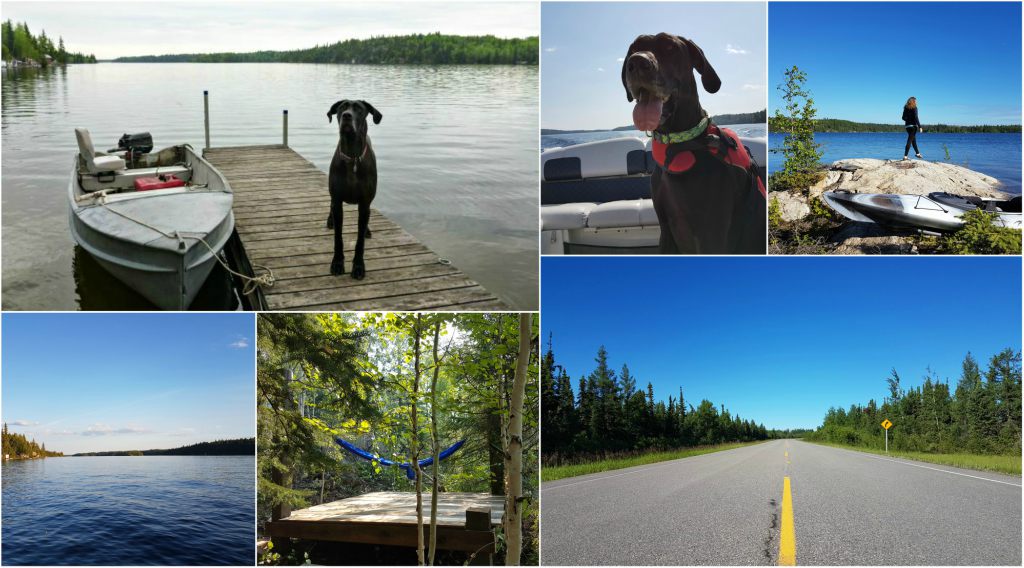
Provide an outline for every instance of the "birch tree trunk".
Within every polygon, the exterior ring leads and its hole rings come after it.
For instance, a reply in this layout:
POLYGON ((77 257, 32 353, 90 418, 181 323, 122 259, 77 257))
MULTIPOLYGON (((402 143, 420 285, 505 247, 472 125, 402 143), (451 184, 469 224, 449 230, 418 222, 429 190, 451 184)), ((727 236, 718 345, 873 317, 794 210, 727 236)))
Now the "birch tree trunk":
POLYGON ((522 460, 523 456, 522 443, 524 395, 528 372, 531 332, 531 313, 521 313, 519 319, 519 350, 509 402, 509 414, 507 431, 506 478, 505 521, 506 552, 505 565, 519 565, 522 545, 522 525, 520 505, 522 498, 522 460))
POLYGON ((438 346, 441 321, 436 319, 434 327, 433 350, 434 366, 431 387, 431 420, 433 467, 429 544, 429 565, 434 566, 436 549, 437 515, 438 501, 440 450, 437 426, 437 401, 436 392, 440 366, 438 355, 438 346))
POLYGON ((425 564, 424 545, 422 499, 422 483, 418 461, 419 457, 417 404, 419 395, 420 365, 421 319, 421 314, 417 314, 414 329, 414 373, 411 416, 412 430, 412 454, 411 463, 415 477, 417 529, 417 553, 418 565, 422 566, 425 564))

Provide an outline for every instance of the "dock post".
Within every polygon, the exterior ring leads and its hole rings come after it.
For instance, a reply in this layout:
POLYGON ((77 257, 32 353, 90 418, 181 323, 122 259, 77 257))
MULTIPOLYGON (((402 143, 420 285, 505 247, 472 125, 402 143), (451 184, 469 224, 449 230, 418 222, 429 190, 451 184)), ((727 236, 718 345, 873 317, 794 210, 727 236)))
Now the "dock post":
POLYGON ((283 144, 286 148, 288 145, 288 111, 286 108, 283 112, 283 144))
MULTIPOLYGON (((491 508, 477 507, 466 509, 466 516, 465 529, 468 531, 491 531, 491 508)), ((469 565, 478 565, 489 566, 493 565, 493 555, 490 551, 484 552, 478 551, 470 558, 469 565)))
POLYGON ((208 91, 204 89, 204 118, 205 140, 205 149, 210 149, 210 139, 209 116, 208 91))

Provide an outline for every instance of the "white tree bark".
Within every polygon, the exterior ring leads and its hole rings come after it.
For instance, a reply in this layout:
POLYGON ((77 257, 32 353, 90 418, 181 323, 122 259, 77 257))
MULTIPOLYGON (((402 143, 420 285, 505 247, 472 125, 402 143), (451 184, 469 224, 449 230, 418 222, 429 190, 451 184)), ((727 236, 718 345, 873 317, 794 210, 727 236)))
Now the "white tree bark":
POLYGON ((514 378, 510 396, 505 465, 506 483, 505 515, 504 524, 506 543, 506 552, 505 565, 519 565, 522 545, 522 513, 520 507, 522 499, 522 474, 523 446, 522 442, 523 422, 523 412, 525 389, 528 373, 531 333, 531 313, 520 313, 519 324, 519 348, 514 378))

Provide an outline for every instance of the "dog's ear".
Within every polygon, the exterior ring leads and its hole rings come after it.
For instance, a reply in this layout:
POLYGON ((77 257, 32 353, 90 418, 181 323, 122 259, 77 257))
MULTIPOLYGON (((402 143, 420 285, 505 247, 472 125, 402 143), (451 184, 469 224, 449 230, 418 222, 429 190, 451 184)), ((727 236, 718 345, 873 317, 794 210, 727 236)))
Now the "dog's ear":
POLYGON ((635 47, 636 42, 634 41, 629 47, 626 55, 623 60, 621 74, 623 86, 626 92, 627 102, 633 102, 633 97, 627 83, 626 71, 629 58, 636 50, 635 47))
POLYGON ((687 48, 689 52, 692 66, 701 76, 701 81, 705 90, 710 93, 715 93, 721 88, 721 81, 715 70, 707 60, 701 48, 692 41, 680 36, 676 36, 687 48))
POLYGON ((339 100, 331 106, 327 114, 330 123, 332 119, 332 116, 336 114, 338 107, 346 100, 339 100))
POLYGON ((364 100, 359 102, 366 106, 367 110, 372 114, 374 124, 379 124, 382 119, 382 114, 371 104, 364 100))

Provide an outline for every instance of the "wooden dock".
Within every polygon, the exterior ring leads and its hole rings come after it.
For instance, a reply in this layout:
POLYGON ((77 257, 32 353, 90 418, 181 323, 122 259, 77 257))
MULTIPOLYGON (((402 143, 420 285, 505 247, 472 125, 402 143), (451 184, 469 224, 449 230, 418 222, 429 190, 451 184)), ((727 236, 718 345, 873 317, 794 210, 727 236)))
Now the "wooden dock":
MULTIPOLYGON (((497 297, 430 250, 417 239, 375 209, 371 211, 370 226, 372 236, 365 244, 366 278, 357 281, 348 274, 333 277, 329 270, 333 252, 333 231, 325 228, 330 204, 326 174, 285 144, 272 145, 206 148, 203 156, 226 177, 234 192, 234 209, 236 229, 244 256, 240 266, 261 265, 272 269, 276 281, 273 286, 263 288, 252 302, 257 310, 422 310, 487 311, 509 309, 497 297)), ((346 206, 344 213, 346 269, 350 272, 356 238, 357 212, 355 206, 346 206)))
MULTIPOLYGON (((403 492, 375 492, 295 511, 283 519, 265 523, 266 534, 273 538, 290 538, 409 547, 417 546, 415 503, 415 493, 403 492)), ((439 493, 437 542, 439 549, 459 551, 489 555, 494 553, 494 527, 500 526, 504 510, 504 497, 481 493, 439 493)), ((430 496, 428 492, 423 495, 425 530, 429 529, 430 509, 430 496)))

